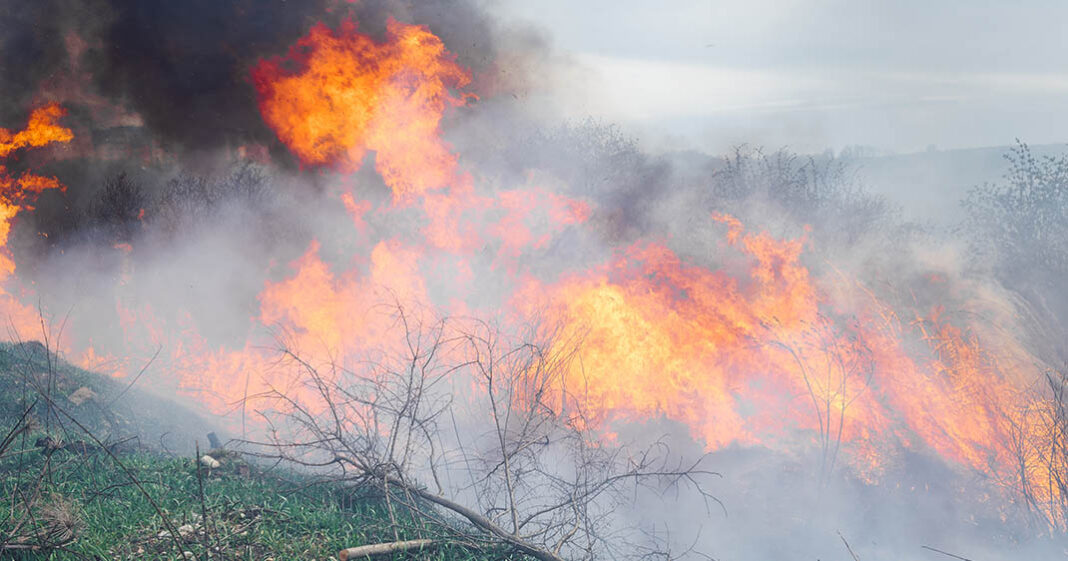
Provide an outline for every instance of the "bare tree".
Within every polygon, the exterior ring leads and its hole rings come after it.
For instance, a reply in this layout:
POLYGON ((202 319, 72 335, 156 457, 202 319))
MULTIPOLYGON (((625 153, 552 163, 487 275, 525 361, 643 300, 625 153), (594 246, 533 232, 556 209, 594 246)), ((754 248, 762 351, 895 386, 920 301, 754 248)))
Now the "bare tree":
POLYGON ((831 155, 803 156, 784 149, 769 153, 758 147, 737 146, 710 170, 707 205, 744 218, 749 216, 748 208, 754 205, 757 216, 766 216, 769 209, 781 212, 801 224, 809 224, 824 243, 854 244, 868 236, 885 235, 892 230, 899 237, 911 228, 900 222, 897 210, 883 197, 869 192, 859 180, 857 167, 851 161, 831 155))
POLYGON ((968 215, 966 227, 975 257, 996 263, 996 273, 1017 283, 1033 276, 1044 282, 1057 282, 1068 269, 1068 153, 1057 156, 1036 156, 1027 144, 1017 140, 1017 145, 1004 156, 1010 166, 1003 182, 975 187, 963 202, 968 215))
POLYGON ((268 395, 281 406, 264 414, 273 427, 268 440, 247 443, 260 454, 319 471, 332 480, 348 482, 355 493, 369 493, 382 502, 396 543, 391 548, 443 543, 529 556, 543 561, 611 556, 670 556, 664 542, 636 532, 621 506, 632 505, 639 490, 667 491, 685 489, 704 499, 706 508, 716 502, 706 486, 714 473, 703 468, 704 457, 685 462, 660 441, 637 448, 605 444, 585 411, 582 396, 570 392, 566 377, 575 370, 576 341, 563 340, 554 333, 531 329, 519 338, 492 324, 468 319, 424 319, 399 306, 391 308, 401 345, 347 370, 332 359, 316 365, 292 349, 284 350, 291 363, 302 370, 309 392, 275 391, 268 395))
POLYGON ((846 425, 846 410, 868 390, 876 368, 871 351, 856 329, 850 334, 843 333, 836 323, 821 314, 817 320, 799 335, 791 337, 778 333, 778 326, 768 326, 773 334, 769 344, 786 352, 798 369, 816 417, 820 448, 820 482, 824 484, 836 465, 846 425))
POLYGON ((1068 376, 1065 372, 1049 369, 1045 374, 1046 387, 1037 389, 1038 395, 1021 411, 1004 412, 1002 418, 1006 427, 1007 443, 1015 465, 1011 466, 1005 482, 1008 487, 1016 490, 1028 516, 1035 527, 1053 533, 1068 533, 1068 376))
POLYGON ((91 208, 91 214, 98 224, 105 229, 112 238, 121 242, 128 242, 134 235, 142 220, 147 199, 143 185, 127 175, 126 171, 106 179, 91 208))

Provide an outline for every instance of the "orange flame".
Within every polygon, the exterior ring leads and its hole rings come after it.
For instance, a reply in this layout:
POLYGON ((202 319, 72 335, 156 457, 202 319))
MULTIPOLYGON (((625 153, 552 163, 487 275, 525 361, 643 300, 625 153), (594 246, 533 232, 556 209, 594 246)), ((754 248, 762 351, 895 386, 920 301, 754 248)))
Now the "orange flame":
POLYGON ((438 126, 446 107, 462 103, 448 89, 464 87, 471 79, 446 51, 443 42, 424 27, 388 21, 386 42, 378 43, 356 31, 356 25, 348 20, 336 32, 319 23, 291 49, 288 57, 262 61, 251 73, 265 121, 305 165, 331 165, 348 172, 359 168, 367 150, 375 151, 376 167, 398 201, 406 201, 428 190, 443 187, 455 178, 456 158, 441 139, 438 126))
MULTIPOLYGON (((370 353, 399 347, 395 317, 372 312, 384 302, 401 302, 418 316, 424 308, 454 315, 477 314, 479 305, 497 310, 466 284, 485 272, 497 275, 509 296, 504 315, 517 322, 540 317, 562 342, 580 341, 576 361, 561 381, 558 407, 580 404, 610 439, 614 423, 664 417, 683 423, 711 450, 742 443, 788 450, 800 441, 819 450, 825 470, 843 462, 868 481, 877 481, 905 448, 927 450, 1009 486, 1021 470, 1040 480, 1047 470, 1035 445, 1019 463, 1013 431, 1036 432, 1031 417, 1048 414, 990 348, 968 325, 954 325, 939 309, 903 323, 893 309, 847 276, 822 278, 805 264, 807 238, 783 239, 750 231, 735 217, 713 214, 729 247, 714 265, 679 256, 664 243, 641 241, 618 251, 609 262, 551 280, 535 278, 522 266, 526 253, 546 249, 566 228, 582 228, 593 212, 588 204, 539 187, 478 190, 442 137, 440 125, 446 111, 464 100, 452 91, 466 87, 471 77, 427 28, 390 21, 382 43, 358 32, 351 21, 334 30, 318 24, 283 57, 262 61, 251 71, 263 118, 303 165, 353 172, 374 152, 376 168, 393 193, 394 204, 380 209, 347 190, 338 196, 366 254, 329 263, 318 240, 292 266, 286 278, 263 285, 250 333, 261 327, 280 336, 288 347, 352 365, 370 353), (413 232, 381 236, 373 224, 381 217, 402 211, 418 216, 413 232), (435 300, 432 274, 446 262, 454 292, 435 300), (477 253, 491 263, 484 266, 471 257, 477 253)), ((157 319, 150 304, 131 305, 120 300, 115 303, 121 330, 167 346, 172 365, 183 375, 180 384, 219 412, 247 397, 280 388, 299 400, 303 389, 293 372, 275 368, 271 353, 254 344, 255 334, 232 350, 202 338, 184 317, 169 326, 157 319)), ((72 140, 73 133, 57 124, 64 110, 53 104, 34 111, 24 131, 0 130, 0 158, 21 149, 72 140)), ((27 194, 62 187, 58 180, 27 172, 15 178, 0 164, 0 248, 6 244, 14 216, 27 205, 27 194)), ((20 304, 0 287, 0 308, 16 326, 37 324, 37 312, 20 304)), ((129 355, 94 346, 83 351, 82 364, 129 363, 129 355)), ((7 252, 0 252, 0 281, 10 280, 16 265, 7 252)), ((1039 501, 1054 504, 1059 490, 1036 491, 1039 501)), ((129 255, 133 247, 123 243, 115 248, 129 255)), ((1049 518, 1065 524, 1050 507, 1049 518)), ((135 273, 124 270, 122 283, 135 273)))
MULTIPOLYGON (((955 462, 992 474, 1010 459, 995 443, 1005 440, 998 416, 1020 402, 1019 388, 998 373, 975 339, 936 317, 904 326, 877 298, 852 298, 862 304, 843 306, 838 293, 865 291, 857 285, 826 289, 802 262, 806 239, 778 240, 765 233, 750 234, 736 217, 715 214, 712 219, 726 225, 726 241, 740 251, 742 262, 716 270, 687 262, 662 244, 643 242, 630 246, 605 266, 571 274, 552 284, 523 275, 515 265, 523 251, 545 247, 563 228, 584 223, 592 212, 586 204, 540 189, 499 190, 491 197, 478 194, 441 138, 439 127, 445 109, 462 101, 448 92, 466 85, 470 77, 426 28, 390 22, 382 44, 358 33, 351 21, 335 31, 319 24, 283 58, 262 62, 253 72, 264 119, 304 164, 354 171, 369 150, 376 153, 376 167, 400 203, 423 198, 423 243, 377 242, 367 271, 334 272, 319 257, 317 244, 297 263, 291 279, 267 285, 261 295, 261 323, 281 327, 302 345, 318 345, 343 355, 389 343, 386 328, 361 320, 381 287, 421 305, 430 305, 424 267, 435 262, 428 252, 458 254, 460 278, 475 276, 463 256, 481 247, 496 247, 498 266, 521 285, 511 299, 519 317, 541 317, 562 328, 561 341, 582 340, 577 369, 565 378, 564 394, 593 410, 599 422, 665 416, 685 423, 712 449, 735 443, 775 445, 799 433, 811 435, 832 468, 841 450, 859 474, 875 480, 902 447, 923 445, 955 462)), ((364 218, 373 207, 347 192, 340 197, 362 237, 374 237, 364 218)), ((249 357, 220 362, 259 364, 249 357)))
POLYGON ((1034 405, 1021 386, 1002 372, 995 357, 984 351, 978 338, 941 319, 937 313, 907 326, 900 325, 884 304, 873 298, 844 316, 800 260, 804 240, 777 240, 765 234, 749 235, 733 217, 715 216, 728 227, 726 239, 750 260, 746 274, 737 277, 688 263, 660 244, 635 244, 601 269, 572 275, 551 286, 532 279, 515 297, 515 306, 531 316, 547 305, 550 318, 563 325, 564 340, 582 340, 575 369, 566 378, 566 393, 592 410, 601 424, 616 419, 639 420, 662 416, 685 423, 712 450, 734 443, 777 446, 799 432, 811 434, 829 467, 843 451, 857 475, 876 481, 903 447, 925 446, 947 459, 1009 484, 1018 458, 1012 454, 1009 428, 1022 426, 1018 412, 1034 405), (916 351, 909 339, 928 351, 916 351))
POLYGON ((517 306, 532 314, 546 303, 542 294, 548 294, 551 316, 565 325, 565 339, 581 338, 581 370, 569 375, 569 391, 600 413, 638 419, 662 416, 685 422, 713 449, 732 443, 757 443, 793 428, 814 428, 829 421, 812 412, 809 397, 829 403, 831 417, 847 416, 845 440, 854 437, 862 427, 854 419, 865 416, 865 430, 886 428, 884 413, 860 388, 851 388, 842 377, 860 376, 862 372, 837 372, 837 380, 803 380, 805 368, 823 373, 833 360, 859 362, 862 350, 857 342, 840 346, 834 358, 815 351, 814 331, 823 324, 817 292, 806 268, 799 263, 803 240, 778 241, 765 234, 743 236, 740 223, 729 218, 728 238, 753 258, 746 283, 723 273, 688 264, 659 243, 634 245, 599 272, 576 275, 548 288, 533 280, 516 298, 517 306), (755 413, 744 413, 756 400, 763 400, 755 413), (859 399, 865 402, 854 407, 850 402, 859 399))
MULTIPOLYGON (((27 204, 27 194, 35 194, 47 189, 65 189, 58 179, 36 175, 31 172, 24 172, 18 178, 12 177, 5 166, 0 163, 0 283, 7 283, 16 271, 16 265, 6 248, 13 221, 20 210, 33 208, 27 204)), ((65 115, 65 110, 57 104, 49 104, 33 111, 25 129, 14 133, 0 127, 0 158, 7 158, 19 149, 42 147, 52 143, 68 143, 74 138, 72 131, 58 124, 58 119, 65 115)), ((9 292, 10 287, 0 287, 0 313, 16 333, 36 332, 40 325, 37 311, 18 302, 9 292)))
POLYGON ((61 126, 56 122, 67 113, 59 104, 52 103, 37 109, 32 112, 26 128, 18 132, 14 133, 6 129, 0 128, 0 158, 6 157, 16 150, 27 147, 39 147, 58 142, 63 143, 70 142, 74 137, 70 129, 61 126))

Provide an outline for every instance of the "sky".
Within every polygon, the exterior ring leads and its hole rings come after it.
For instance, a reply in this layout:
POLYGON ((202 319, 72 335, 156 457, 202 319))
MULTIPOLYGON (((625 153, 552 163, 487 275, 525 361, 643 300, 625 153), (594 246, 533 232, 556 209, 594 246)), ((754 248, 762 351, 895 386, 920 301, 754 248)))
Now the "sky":
POLYGON ((717 152, 743 142, 813 152, 856 145, 897 152, 1007 145, 1017 138, 1033 144, 1068 142, 1068 2, 1049 0, 1004 1, 968 0, 706 0, 702 1, 580 0, 502 0, 496 9, 507 19, 535 24, 577 66, 576 76, 552 92, 552 100, 570 117, 593 116, 622 125, 647 143, 667 149, 694 148, 717 152))

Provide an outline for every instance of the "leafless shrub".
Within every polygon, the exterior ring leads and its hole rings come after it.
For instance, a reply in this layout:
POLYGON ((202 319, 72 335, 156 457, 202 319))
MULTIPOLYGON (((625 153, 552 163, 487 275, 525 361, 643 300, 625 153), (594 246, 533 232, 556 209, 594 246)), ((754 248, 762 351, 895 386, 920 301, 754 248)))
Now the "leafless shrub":
POLYGON ((255 207, 265 201, 269 192, 269 184, 267 176, 259 166, 246 162, 236 166, 225 176, 213 178, 183 174, 169 180, 164 186, 152 209, 152 218, 164 231, 172 233, 182 231, 183 227, 198 225, 213 218, 227 204, 235 204, 246 208, 255 207))
POLYGON ((854 243, 866 235, 893 227, 897 229, 896 211, 885 198, 869 193, 858 181, 855 168, 847 160, 826 156, 802 156, 784 149, 767 154, 763 149, 739 146, 711 171, 709 185, 709 206, 744 216, 746 205, 757 204, 761 212, 766 212, 768 206, 786 214, 799 223, 810 225, 826 238, 848 244, 854 243), (824 225, 832 226, 825 231, 819 229, 824 225))
POLYGON ((103 187, 93 204, 91 214, 97 223, 108 232, 109 236, 116 241, 127 242, 132 238, 142 218, 147 200, 146 194, 142 184, 130 178, 126 171, 105 180, 103 187))
POLYGON ((1047 385, 1036 400, 1025 410, 1018 414, 1004 416, 1008 430, 1008 444, 1016 464, 1007 483, 1018 492, 1027 513, 1037 528, 1055 533, 1068 532, 1068 373, 1051 369, 1046 372, 1045 380, 1047 385))
POLYGON ((845 430, 848 408, 868 390, 875 371, 875 363, 870 349, 857 330, 847 334, 830 318, 821 315, 798 337, 779 336, 776 324, 767 326, 772 332, 771 345, 788 353, 803 380, 817 423, 820 452, 820 483, 825 484, 836 466, 845 430))
POLYGON ((603 557, 670 556, 664 543, 634 531, 620 507, 633 507, 635 494, 642 489, 659 493, 685 488, 706 500, 706 506, 716 501, 706 488, 712 473, 703 468, 702 459, 686 463, 674 456, 661 441, 637 449, 602 443, 580 396, 569 392, 564 377, 574 370, 576 342, 533 330, 516 339, 489 323, 459 319, 421 320, 398 305, 391 311, 398 327, 399 348, 347 370, 332 360, 315 365, 291 348, 285 351, 293 364, 302 370, 310 395, 278 390, 269 396, 281 404, 274 414, 264 413, 273 428, 267 441, 249 443, 262 455, 321 472, 330 479, 350 483, 354 492, 373 493, 383 502, 395 540, 430 539, 501 552, 528 555, 544 561, 603 557))

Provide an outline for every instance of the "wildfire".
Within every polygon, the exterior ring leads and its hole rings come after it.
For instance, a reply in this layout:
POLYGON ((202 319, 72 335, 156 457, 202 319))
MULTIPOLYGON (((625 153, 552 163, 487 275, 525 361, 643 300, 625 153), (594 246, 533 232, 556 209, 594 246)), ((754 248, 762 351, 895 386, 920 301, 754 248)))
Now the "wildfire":
MULTIPOLYGON (((951 461, 994 475, 1012 463, 1001 421, 1005 412, 1025 402, 1020 388, 1002 376, 977 339, 935 315, 903 326, 889 307, 841 274, 831 279, 817 278, 803 262, 806 238, 779 240, 765 233, 749 233, 736 217, 714 214, 737 261, 716 269, 688 262, 660 243, 640 242, 618 252, 611 262, 546 283, 514 266, 522 252, 546 246, 563 228, 583 225, 592 212, 588 205, 538 188, 477 193, 440 136, 439 124, 446 109, 461 102, 448 89, 465 87, 470 78, 427 28, 390 21, 384 42, 378 44, 349 22, 336 31, 319 24, 283 58, 262 62, 253 72, 264 119, 304 164, 354 171, 369 150, 375 152, 377 168, 398 203, 422 202, 426 222, 417 241, 379 240, 369 248, 370 261, 336 273, 320 259, 318 244, 296 263, 290 279, 267 285, 261 294, 260 322, 284 331, 302 345, 324 347, 336 356, 357 356, 373 347, 388 348, 395 333, 366 314, 383 291, 418 306, 440 307, 429 294, 426 268, 451 254, 463 279, 476 276, 469 253, 486 245, 497 247, 495 265, 516 287, 508 305, 516 319, 538 317, 564 341, 581 341, 575 368, 563 378, 562 400, 578 400, 605 429, 615 420, 639 421, 660 416, 685 423, 710 450, 741 443, 787 448, 803 434, 821 451, 824 470, 846 462, 859 474, 874 482, 904 447, 926 447, 951 461), (550 225, 536 234, 531 228, 537 215, 550 225)), ((340 197, 361 236, 375 238, 364 216, 383 211, 347 192, 340 197)), ((445 312, 467 312, 476 294, 459 293, 444 306, 445 312)), ((244 357, 223 362, 262 362, 244 357)))
POLYGON ((321 24, 316 26, 291 49, 287 57, 262 61, 251 73, 260 98, 260 108, 264 118, 288 147, 307 165, 327 165, 351 172, 359 168, 368 150, 375 152, 376 168, 398 201, 405 202, 420 194, 449 184, 455 179, 457 158, 440 138, 439 123, 446 108, 463 102, 449 92, 449 88, 462 88, 471 80, 467 72, 457 65, 440 40, 425 27, 389 21, 386 40, 381 44, 356 31, 356 24, 350 20, 335 31, 321 24))
POLYGON ((565 326, 566 339, 580 338, 580 369, 568 375, 568 393, 607 417, 638 419, 661 416, 685 422, 712 450, 734 443, 769 443, 801 428, 820 432, 822 438, 840 438, 845 446, 889 425, 886 412, 864 385, 871 370, 864 365, 868 353, 859 339, 828 333, 829 320, 822 315, 820 297, 807 269, 799 262, 803 240, 778 241, 765 234, 744 234, 740 223, 727 217, 717 217, 729 223, 728 239, 751 259, 748 278, 738 279, 723 272, 688 264, 661 244, 640 244, 630 247, 598 272, 577 274, 551 287, 532 281, 516 298, 517 307, 543 306, 547 295, 552 317, 565 326))
MULTIPOLYGON (((397 334, 397 316, 373 312, 385 302, 404 305, 417 323, 433 315, 464 316, 498 312, 517 325, 537 318, 563 345, 577 342, 576 359, 557 387, 561 409, 576 405, 592 413, 590 421, 610 434, 615 422, 641 422, 661 417, 685 424, 710 451, 738 444, 818 451, 823 472, 844 464, 870 482, 878 481, 906 448, 929 452, 1010 486, 1021 470, 1037 480, 1051 472, 1036 444, 1021 454, 1019 433, 1042 439, 1030 418, 1052 414, 1032 399, 1018 376, 1012 376, 975 331, 946 319, 940 310, 909 311, 910 322, 848 275, 821 276, 806 264, 807 237, 784 239, 749 230, 735 217, 715 213, 708 219, 726 243, 717 254, 689 259, 676 254, 668 243, 643 240, 618 249, 607 262, 573 264, 564 274, 537 276, 523 258, 546 250, 568 229, 591 230, 592 205, 540 186, 481 186, 466 173, 439 130, 447 111, 462 104, 471 76, 428 28, 390 20, 381 43, 359 32, 351 20, 334 29, 317 24, 282 57, 261 61, 251 72, 263 119, 303 165, 351 173, 373 152, 376 169, 393 192, 392 204, 379 207, 347 186, 335 195, 349 215, 355 241, 351 254, 332 262, 315 240, 281 277, 263 284, 250 329, 275 333, 288 349, 319 354, 320 363, 355 369, 373 352, 392 352, 408 342, 397 334), (507 296, 488 303, 473 281, 487 278, 507 296)), ((130 306, 116 302, 119 327, 166 349, 184 387, 220 412, 251 396, 282 389, 313 407, 315 393, 304 395, 294 373, 276 368, 271 355, 252 335, 234 350, 204 339, 185 317, 164 325, 149 304, 130 306)), ((23 131, 0 130, 0 159, 24 149, 71 141, 73 133, 57 123, 65 111, 54 103, 34 111, 23 131)), ((15 178, 0 164, 0 248, 6 244, 13 219, 28 204, 28 194, 64 187, 55 179, 27 172, 15 178)), ((3 311, 16 326, 35 325, 38 315, 1 291, 3 311)), ((86 364, 126 362, 110 349, 89 347, 81 353, 86 364)), ((0 254, 0 281, 10 280, 16 265, 6 251, 0 254)), ((1049 489, 1035 494, 1041 502, 1054 503, 1060 491, 1049 489)), ((132 255, 132 244, 115 245, 132 255)))
POLYGON ((14 133, 6 129, 0 128, 0 158, 5 158, 15 151, 27 147, 41 147, 55 142, 65 143, 71 141, 74 137, 71 130, 62 126, 57 123, 58 119, 64 116, 66 112, 60 105, 52 103, 34 110, 31 115, 26 128, 18 132, 14 133))
MULTIPOLYGON (((5 165, 0 164, 0 285, 5 284, 12 278, 17 267, 6 248, 13 221, 20 210, 32 208, 27 201, 33 200, 27 194, 36 194, 48 189, 65 189, 56 178, 37 175, 28 171, 16 177, 12 176, 5 165)), ((58 120, 65 115, 65 110, 57 104, 48 104, 33 111, 25 128, 15 133, 0 127, 0 158, 7 158, 21 149, 42 147, 54 143, 68 143, 74 138, 72 131, 58 124, 58 120)), ((20 304, 9 292, 10 287, 0 286, 0 313, 16 333, 34 332, 38 326, 37 313, 33 308, 20 304)))

